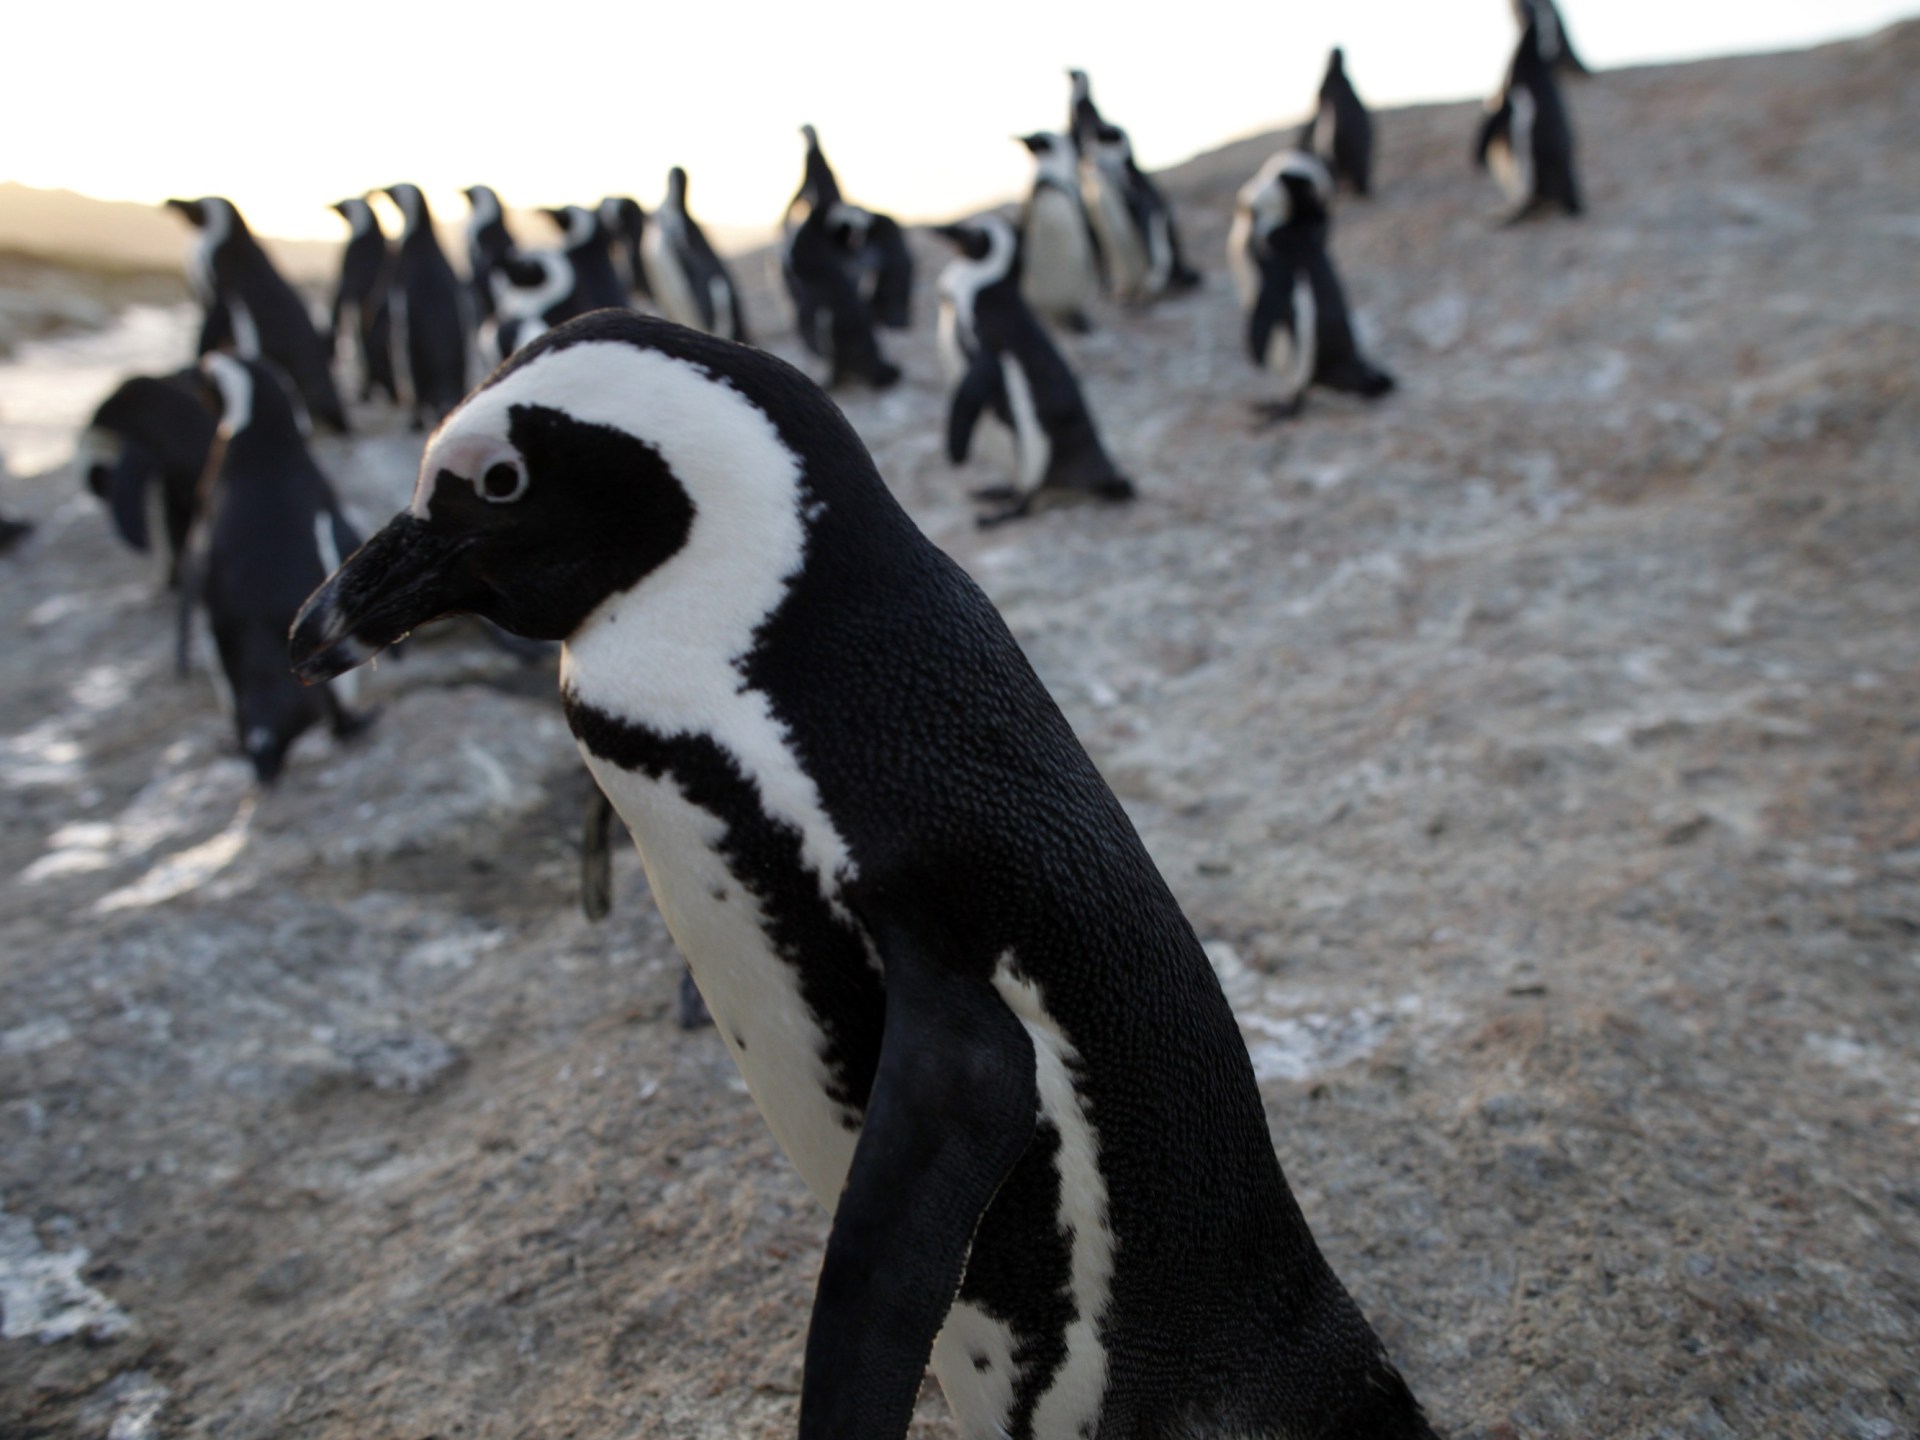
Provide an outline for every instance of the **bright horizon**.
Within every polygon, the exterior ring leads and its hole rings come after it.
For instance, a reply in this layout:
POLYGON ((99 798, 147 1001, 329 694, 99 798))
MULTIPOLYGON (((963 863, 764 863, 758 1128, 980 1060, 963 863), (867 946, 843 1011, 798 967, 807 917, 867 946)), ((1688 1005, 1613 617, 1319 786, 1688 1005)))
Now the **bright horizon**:
MULTIPOLYGON (((452 25, 405 7, 336 0, 317 31, 293 40, 256 5, 193 0, 114 12, 42 5, 13 17, 17 58, 85 55, 85 62, 20 65, 0 94, 0 122, 16 140, 3 180, 143 203, 214 193, 233 198, 258 233, 329 241, 345 233, 329 202, 403 179, 421 184, 441 221, 463 220, 462 185, 490 183, 512 207, 588 203, 617 192, 656 204, 671 164, 689 169, 691 210, 710 226, 768 230, 800 178, 800 124, 813 122, 850 198, 916 220, 964 214, 1023 192, 1032 168, 1013 135, 1064 124, 1068 65, 1088 69, 1101 110, 1129 130, 1143 166, 1158 169, 1225 142, 1303 118, 1331 47, 1343 44, 1356 88, 1375 107, 1482 97, 1498 84, 1515 36, 1508 0, 1349 0, 1339 21, 1319 10, 1242 33, 1248 5, 1198 0, 1129 34, 1107 18, 988 0, 923 27, 880 0, 837 5, 830 35, 820 14, 752 0, 730 8, 727 35, 704 35, 694 9, 624 10, 565 0, 535 10, 468 14, 452 25), (270 60, 249 60, 249 46, 269 47, 270 60)), ((1920 12, 1915 0, 1694 0, 1560 0, 1575 46, 1596 69, 1792 48, 1863 35, 1920 12)))

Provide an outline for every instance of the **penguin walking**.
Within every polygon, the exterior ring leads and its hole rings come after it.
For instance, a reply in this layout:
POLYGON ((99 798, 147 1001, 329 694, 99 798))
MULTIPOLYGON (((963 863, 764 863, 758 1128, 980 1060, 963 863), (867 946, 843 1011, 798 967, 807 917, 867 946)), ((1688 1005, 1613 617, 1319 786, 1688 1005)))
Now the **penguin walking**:
POLYGON ((647 224, 646 213, 636 200, 627 196, 609 196, 602 199, 598 208, 603 224, 610 235, 621 276, 629 298, 652 299, 642 251, 647 224))
POLYGON ((1569 114, 1541 45, 1541 12, 1534 11, 1524 27, 1501 91, 1490 99, 1475 145, 1476 166, 1492 170, 1511 203, 1506 223, 1516 223, 1557 210, 1574 217, 1584 212, 1574 164, 1574 138, 1569 114))
POLYGON ((345 411, 331 373, 329 349, 322 341, 305 301, 275 268, 231 200, 210 195, 196 200, 170 199, 164 203, 184 216, 201 234, 190 268, 196 290, 212 298, 207 326, 203 328, 203 354, 207 335, 224 331, 242 358, 269 360, 291 379, 313 421, 339 434, 350 430, 345 411))
POLYGON ((1325 165, 1311 153, 1297 150, 1275 154, 1239 192, 1228 242, 1228 259, 1247 318, 1247 344, 1253 363, 1280 378, 1282 398, 1260 408, 1269 419, 1283 419, 1298 415, 1310 384, 1376 399, 1394 389, 1394 379, 1365 358, 1357 347, 1343 289, 1328 254, 1333 184, 1325 165))
POLYGON ((1588 76, 1592 72, 1575 52, 1555 0, 1511 0, 1516 22, 1523 30, 1530 22, 1539 25, 1539 52, 1548 65, 1576 76, 1588 76))
POLYGON ((847 221, 854 208, 847 206, 811 125, 801 129, 808 147, 802 184, 790 202, 783 223, 782 276, 795 307, 797 329, 804 346, 830 363, 829 384, 835 387, 855 377, 878 389, 889 388, 903 373, 881 351, 872 307, 860 287, 858 258, 849 255, 847 221))
POLYGON ((1035 159, 1034 181, 1021 216, 1022 291, 1034 312, 1078 334, 1092 329, 1088 314, 1100 287, 1099 264, 1080 194, 1076 152, 1069 136, 1039 131, 1019 138, 1035 159))
POLYGON ((1318 1248, 1280 1170, 1246 1046, 1201 946, 1131 824, 987 598, 898 506, 844 415, 792 368, 767 354, 631 313, 590 315, 539 338, 470 398, 428 442, 413 502, 308 600, 291 638, 298 672, 315 681, 338 675, 434 615, 479 610, 525 634, 564 639, 562 698, 587 764, 638 842, 658 903, 773 1134, 832 1218, 806 1346, 799 1435, 904 1440, 929 1360, 966 1437, 1302 1436, 1437 1440, 1412 1394, 1318 1248))
POLYGON ((494 269, 505 258, 514 254, 517 247, 505 220, 503 207, 495 191, 490 186, 476 185, 461 191, 469 206, 466 234, 470 292, 477 321, 483 321, 494 316, 492 277, 494 269))
POLYGON ((183 614, 204 603, 230 697, 239 742, 262 785, 274 782, 295 739, 323 720, 339 738, 361 731, 371 718, 353 714, 331 685, 309 690, 296 681, 285 660, 285 637, 304 596, 361 543, 304 443, 287 396, 266 367, 222 352, 203 357, 200 368, 218 392, 220 453, 194 558, 183 584, 183 614))
POLYGON ((390 290, 396 353, 404 363, 413 428, 421 429, 428 418, 437 421, 452 409, 466 392, 469 324, 460 284, 438 241, 426 200, 416 184, 400 183, 384 189, 403 214, 404 221, 390 290))
POLYGON ((342 257, 341 271, 332 306, 327 344, 329 355, 337 355, 343 326, 350 326, 358 342, 361 365, 360 400, 369 401, 376 389, 384 390, 390 402, 398 403, 399 393, 391 345, 391 319, 387 294, 391 261, 387 239, 370 204, 362 197, 350 197, 331 206, 349 223, 350 235, 342 257))
POLYGON ((1075 377, 1022 296, 1022 257, 1018 235, 1005 217, 991 212, 971 222, 941 227, 938 232, 962 253, 941 272, 940 345, 955 387, 950 406, 947 439, 949 457, 955 465, 965 463, 976 421, 988 408, 1013 432, 1017 463, 1016 484, 976 492, 977 498, 1008 502, 978 519, 983 528, 1021 517, 1060 502, 1079 499, 1130 500, 1135 490, 1105 453, 1075 377))
POLYGON ((1321 87, 1316 112, 1306 125, 1299 140, 1299 148, 1316 154, 1326 164, 1335 181, 1362 197, 1370 195, 1373 137, 1372 118, 1345 73, 1343 49, 1335 48, 1331 53, 1321 87))
POLYGON ((96 409, 78 447, 88 488, 105 503, 115 531, 132 550, 158 554, 165 586, 177 587, 218 422, 203 398, 198 369, 161 377, 135 376, 121 383, 96 409))
POLYGON ((650 292, 668 319, 741 343, 749 343, 742 306, 731 274, 686 208, 687 174, 677 165, 669 171, 666 199, 653 213, 642 241, 642 255, 650 292))

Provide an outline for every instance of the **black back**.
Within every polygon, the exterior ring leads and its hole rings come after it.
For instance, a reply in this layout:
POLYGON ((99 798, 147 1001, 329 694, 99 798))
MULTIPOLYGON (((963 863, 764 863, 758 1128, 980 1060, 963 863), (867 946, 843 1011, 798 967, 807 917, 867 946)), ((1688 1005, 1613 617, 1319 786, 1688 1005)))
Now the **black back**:
POLYGON ((168 584, 175 584, 198 503, 198 496, 218 422, 202 399, 196 370, 162 377, 135 376, 122 383, 95 411, 89 426, 114 435, 121 449, 114 463, 89 466, 87 486, 106 503, 117 533, 133 549, 146 551, 154 539, 148 534, 147 501, 151 486, 159 486, 166 534, 168 584))
POLYGON ((438 241, 427 205, 422 197, 419 221, 402 236, 395 263, 393 286, 402 301, 404 321, 403 341, 414 393, 412 398, 417 423, 424 414, 436 420, 456 406, 467 390, 468 326, 459 282, 438 241))
POLYGON ((1336 181, 1362 196, 1370 195, 1373 142, 1373 128, 1370 112, 1360 99, 1344 69, 1344 52, 1338 48, 1332 50, 1319 95, 1319 106, 1303 132, 1300 143, 1302 149, 1315 150, 1319 126, 1327 109, 1332 110, 1334 135, 1329 167, 1336 181))

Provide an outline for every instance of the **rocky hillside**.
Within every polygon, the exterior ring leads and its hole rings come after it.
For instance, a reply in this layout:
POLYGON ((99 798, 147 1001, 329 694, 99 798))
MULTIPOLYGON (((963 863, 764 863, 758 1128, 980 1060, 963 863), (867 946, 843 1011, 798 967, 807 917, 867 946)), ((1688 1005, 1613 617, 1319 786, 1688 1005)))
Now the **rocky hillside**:
MULTIPOLYGON (((1380 198, 1342 209, 1336 250, 1372 350, 1403 386, 1380 406, 1317 397, 1299 423, 1260 431, 1220 254, 1231 194, 1276 142, 1237 143, 1166 177, 1210 285, 1067 346, 1140 502, 977 533, 964 489, 1005 473, 1000 451, 947 468, 929 292, 895 392, 843 400, 903 501, 990 591, 1137 823, 1216 960, 1260 1072, 1277 1150, 1324 1245, 1435 1417, 1458 1440, 1534 1437, 1910 1437, 1920 1433, 1920 220, 1920 24, 1801 54, 1604 74, 1571 89, 1592 213, 1585 221, 1496 230, 1491 187, 1466 169, 1474 107, 1427 107, 1380 116, 1380 198)), ((596 928, 577 913, 573 850, 585 785, 552 696, 553 682, 454 629, 370 677, 381 721, 351 748, 304 741, 276 791, 256 796, 205 683, 170 678, 167 606, 68 475, 51 473, 6 492, 42 529, 0 573, 0 1434, 344 1440, 372 1437, 774 1437, 792 1433, 804 1321, 826 1224, 766 1135, 716 1037, 672 1023, 678 963, 630 856, 620 857, 615 915, 596 928)), ((401 502, 419 444, 376 414, 321 458, 374 519, 401 502)), ((930 1384, 915 1434, 953 1434, 930 1384)), ((755 273, 761 329, 784 313, 755 273)))

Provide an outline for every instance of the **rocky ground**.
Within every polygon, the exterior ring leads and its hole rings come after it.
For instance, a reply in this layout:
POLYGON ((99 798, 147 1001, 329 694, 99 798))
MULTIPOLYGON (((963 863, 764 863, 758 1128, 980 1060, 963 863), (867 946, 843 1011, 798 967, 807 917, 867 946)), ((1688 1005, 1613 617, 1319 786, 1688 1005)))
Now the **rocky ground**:
MULTIPOLYGON (((1342 210, 1336 248, 1371 347, 1403 387, 1381 406, 1318 398, 1298 424, 1260 431, 1219 255, 1230 195, 1274 144, 1238 143, 1168 176, 1210 287, 1068 346, 1140 503, 976 533, 963 487, 1000 477, 993 450, 962 475, 945 466, 930 300, 898 350, 910 382, 843 402, 905 502, 990 591, 1140 827, 1219 966, 1260 1072, 1278 1152, 1325 1247, 1437 1419, 1459 1440, 1537 1437, 1920 1436, 1920 25, 1810 53, 1605 74, 1572 90, 1593 214, 1583 222, 1494 230, 1492 193, 1465 170, 1472 106, 1382 115, 1379 199, 1342 210)), ((462 633, 427 639, 371 677, 382 720, 352 748, 305 741, 276 791, 256 796, 204 683, 170 678, 167 607, 67 474, 43 473, 6 492, 42 529, 0 565, 0 968, 0 1433, 12 1437, 748 1437, 791 1433, 808 1296, 826 1226, 753 1112, 715 1035, 673 1025, 677 960, 627 855, 613 918, 592 927, 575 906, 575 838, 584 786, 543 667, 524 668, 462 633)), ((366 435, 322 448, 326 465, 376 519, 403 496, 418 443, 370 412, 366 435)), ((27 385, 32 366, 101 365, 99 347, 30 350, 0 385, 27 385)), ((188 334, 180 312, 143 312, 142 342, 188 334)), ((915 1434, 952 1433, 931 1383, 915 1434)))

